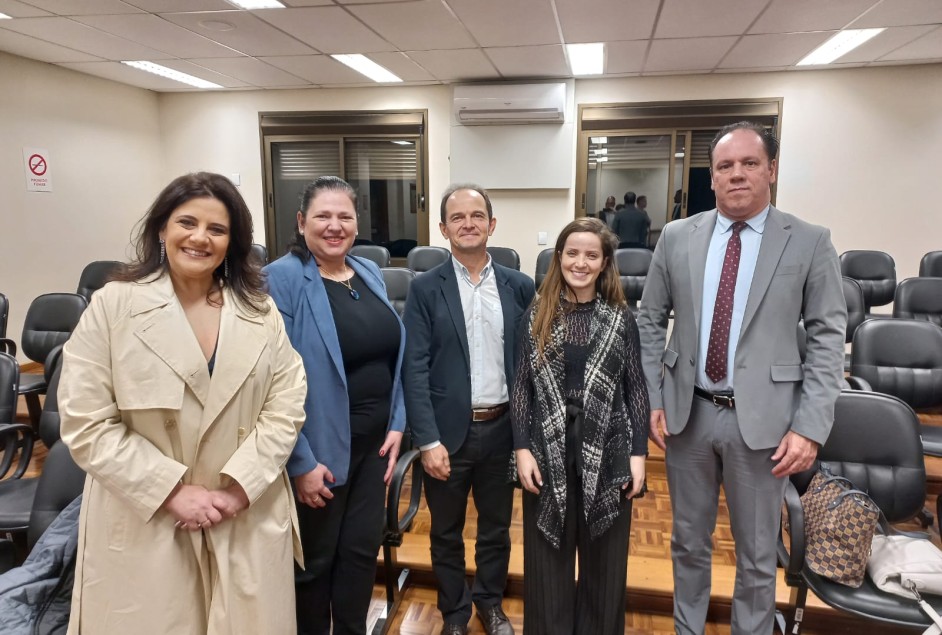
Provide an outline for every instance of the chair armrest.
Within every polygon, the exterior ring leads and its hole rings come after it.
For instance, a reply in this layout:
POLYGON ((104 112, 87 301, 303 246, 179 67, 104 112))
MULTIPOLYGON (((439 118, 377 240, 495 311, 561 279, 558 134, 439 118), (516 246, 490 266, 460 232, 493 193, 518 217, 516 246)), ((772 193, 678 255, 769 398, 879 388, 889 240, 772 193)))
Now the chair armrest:
POLYGON ((789 524, 789 546, 784 545, 784 536, 781 532, 777 551, 779 562, 785 568, 786 581, 791 577, 800 576, 804 567, 805 555, 805 536, 804 517, 799 494, 794 484, 790 480, 786 483, 784 501, 784 512, 789 524))
POLYGON ((17 348, 15 343, 12 339, 6 338, 0 338, 0 352, 5 352, 9 354, 15 358, 17 353, 17 348))
POLYGON ((16 566, 16 551, 14 543, 8 539, 0 539, 0 574, 6 573, 16 566))
POLYGON ((0 459, 0 478, 5 478, 12 465, 14 457, 19 449, 19 460, 11 478, 18 479, 22 477, 26 470, 31 459, 35 440, 35 433, 31 426, 24 424, 0 424, 0 442, 3 448, 3 453, 0 459))
POLYGON ((868 381, 861 377, 851 376, 847 376, 845 379, 852 390, 873 392, 873 389, 871 385, 868 381))
POLYGON ((402 534, 408 531, 421 503, 422 476, 423 470, 420 459, 421 453, 417 448, 403 454, 398 460, 394 469, 387 493, 386 520, 384 531, 384 541, 394 546, 401 546, 402 534), (411 467, 412 471, 411 493, 409 505, 404 515, 399 518, 399 508, 404 478, 411 467))

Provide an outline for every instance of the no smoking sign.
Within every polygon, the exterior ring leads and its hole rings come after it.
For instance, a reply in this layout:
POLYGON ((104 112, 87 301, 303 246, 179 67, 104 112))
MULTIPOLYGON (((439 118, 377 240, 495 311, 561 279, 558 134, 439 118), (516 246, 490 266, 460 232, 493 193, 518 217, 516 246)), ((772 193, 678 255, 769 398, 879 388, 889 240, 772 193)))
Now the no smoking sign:
POLYGON ((27 184, 27 191, 52 192, 52 187, 49 154, 47 150, 34 148, 24 148, 24 152, 25 172, 27 184))

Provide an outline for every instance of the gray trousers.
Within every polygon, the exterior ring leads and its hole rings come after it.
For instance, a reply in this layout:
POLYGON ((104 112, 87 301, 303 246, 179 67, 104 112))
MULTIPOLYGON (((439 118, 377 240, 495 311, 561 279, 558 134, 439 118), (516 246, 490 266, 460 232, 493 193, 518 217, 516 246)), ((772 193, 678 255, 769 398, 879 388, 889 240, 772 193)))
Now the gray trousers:
POLYGON ((674 612, 675 630, 678 635, 703 634, 710 597, 712 538, 716 522, 720 484, 725 492, 736 553, 736 579, 732 606, 731 635, 769 635, 773 632, 775 603, 776 548, 786 478, 775 478, 771 473, 775 463, 770 460, 776 449, 752 450, 743 441, 734 409, 716 406, 710 401, 695 396, 689 421, 683 432, 667 438, 666 467, 673 514, 671 549, 674 581, 674 612))

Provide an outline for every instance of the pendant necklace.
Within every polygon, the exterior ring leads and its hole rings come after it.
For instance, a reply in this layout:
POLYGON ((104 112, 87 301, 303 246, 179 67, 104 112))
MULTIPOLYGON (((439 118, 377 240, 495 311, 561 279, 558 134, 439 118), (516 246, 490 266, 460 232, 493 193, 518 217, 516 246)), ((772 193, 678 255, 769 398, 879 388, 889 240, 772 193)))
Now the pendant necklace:
MULTIPOLYGON (((335 276, 319 265, 318 266, 329 278, 330 279, 341 284, 347 288, 350 295, 355 301, 360 299, 360 294, 352 286, 351 281, 353 276, 344 280, 337 280, 335 276)), ((345 264, 342 274, 345 274, 347 269, 345 264)))

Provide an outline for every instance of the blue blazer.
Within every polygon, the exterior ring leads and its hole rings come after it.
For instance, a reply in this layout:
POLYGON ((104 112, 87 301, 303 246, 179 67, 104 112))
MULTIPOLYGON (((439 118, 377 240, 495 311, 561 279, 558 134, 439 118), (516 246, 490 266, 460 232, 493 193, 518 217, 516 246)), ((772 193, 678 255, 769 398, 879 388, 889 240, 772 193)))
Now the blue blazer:
MULTIPOLYGON (((308 382, 308 391, 304 406, 306 420, 287 464, 288 475, 293 477, 310 472, 320 463, 326 464, 335 478, 334 486, 344 485, 348 477, 351 440, 347 384, 338 336, 326 290, 313 256, 306 264, 290 252, 264 268, 269 292, 283 317, 290 342, 302 358, 308 382)), ((395 316, 400 325, 401 342, 395 370, 389 427, 389 431, 403 431, 406 423, 401 373, 405 340, 405 330, 395 310, 388 301, 382 275, 375 263, 359 257, 347 256, 346 262, 395 316)))
MULTIPOLYGON (((453 262, 450 258, 442 264, 416 277, 411 285, 403 318, 408 332, 404 369, 404 385, 410 427, 416 447, 440 441, 452 455, 463 445, 471 423, 470 355, 463 309, 453 262)), ((512 393, 517 351, 517 335, 521 321, 535 294, 534 283, 527 275, 494 263, 494 270, 504 321, 504 361, 508 392, 512 393)))

